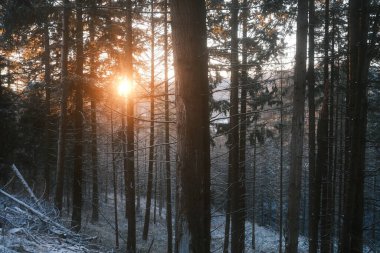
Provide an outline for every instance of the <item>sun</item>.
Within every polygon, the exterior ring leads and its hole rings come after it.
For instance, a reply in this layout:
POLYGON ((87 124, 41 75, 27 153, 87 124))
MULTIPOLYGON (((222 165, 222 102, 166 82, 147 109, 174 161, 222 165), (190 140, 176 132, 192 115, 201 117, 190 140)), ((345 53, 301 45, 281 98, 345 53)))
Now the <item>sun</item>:
POLYGON ((117 89, 119 95, 125 97, 129 96, 131 93, 133 89, 133 85, 131 81, 128 79, 124 77, 120 79, 118 82, 117 89))

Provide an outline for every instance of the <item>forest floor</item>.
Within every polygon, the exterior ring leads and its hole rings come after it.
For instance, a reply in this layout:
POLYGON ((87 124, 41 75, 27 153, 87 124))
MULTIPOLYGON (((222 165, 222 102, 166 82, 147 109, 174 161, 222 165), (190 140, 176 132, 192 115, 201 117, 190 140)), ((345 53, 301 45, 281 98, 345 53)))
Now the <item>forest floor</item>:
MULTIPOLYGON (((153 224, 154 216, 153 202, 152 204, 151 215, 151 223, 149 229, 148 241, 142 240, 142 234, 144 222, 145 204, 145 198, 141 198, 141 206, 136 215, 136 222, 137 232, 136 236, 138 252, 144 253, 149 251, 150 246, 150 252, 159 253, 166 253, 167 244, 166 213, 166 209, 162 207, 161 214, 157 207, 156 213, 156 222, 153 224)), ((111 251, 115 251, 115 242, 114 219, 114 214, 113 199, 110 199, 107 204, 103 204, 99 222, 95 224, 91 224, 90 219, 90 215, 86 218, 86 222, 82 231, 87 234, 96 235, 99 237, 100 243, 111 251)), ((255 226, 256 246, 255 250, 252 249, 252 222, 246 221, 246 253, 278 253, 279 233, 270 228, 257 225, 255 226)), ((212 211, 211 238, 212 236, 211 247, 211 252, 223 252, 225 216, 222 212, 212 211)), ((125 248, 127 235, 127 220, 125 217, 125 205, 120 201, 118 207, 119 234, 120 252, 125 252, 125 248)), ((299 241, 299 252, 304 253, 308 252, 308 247, 307 238, 300 236, 299 241)), ((174 226, 173 231, 174 234, 174 226)))
MULTIPOLYGON (((82 228, 80 234, 75 234, 64 228, 70 225, 70 214, 64 210, 61 219, 51 204, 42 202, 38 205, 30 199, 22 197, 14 196, 26 206, 16 202, 3 194, 0 194, 0 253, 29 252, 75 253, 117 252, 125 252, 127 233, 127 220, 125 216, 125 204, 122 199, 118 201, 119 246, 117 250, 115 242, 114 200, 109 197, 107 201, 102 202, 100 209, 99 222, 91 223, 91 211, 86 200, 82 219, 82 228)), ((154 219, 154 202, 152 206, 148 240, 142 240, 142 234, 144 223, 145 199, 141 198, 141 208, 136 213, 136 226, 137 252, 142 253, 148 252, 157 253, 165 253, 167 245, 166 218, 166 208, 156 208, 156 219, 154 219)), ((270 228, 255 225, 256 247, 254 251, 252 248, 252 224, 246 221, 246 253, 273 253, 278 252, 278 233, 270 228)), ((213 211, 211 229, 211 252, 223 252, 223 247, 225 216, 222 212, 213 211)), ((307 239, 300 236, 299 245, 299 253, 307 253, 307 239)))
MULTIPOLYGON (((28 210, 17 204, 13 203, 1 196, 0 197, 0 225, 1 223, 0 249, 0 253, 29 252, 75 253, 86 252, 125 252, 125 248, 127 235, 127 220, 124 215, 125 206, 120 200, 118 209, 119 233, 119 250, 115 246, 114 211, 112 198, 105 204, 103 203, 100 210, 99 222, 93 224, 90 222, 91 212, 89 211, 83 216, 82 229, 80 235, 67 235, 50 224, 43 221, 28 210)), ((154 210, 152 207, 151 219, 151 223, 147 242, 142 240, 142 234, 144 219, 143 215, 145 208, 145 200, 141 199, 141 210, 136 212, 137 226, 137 248, 139 253, 151 252, 154 253, 162 253, 166 252, 167 239, 165 215, 166 210, 162 207, 161 214, 157 208, 156 213, 156 222, 152 223, 154 216, 154 210)), ((252 230, 252 224, 246 221, 246 253, 265 253, 278 252, 278 233, 269 228, 263 227, 256 225, 255 229, 256 243, 256 249, 252 250, 251 246, 252 230)), ((211 234, 212 238, 211 245, 211 252, 222 252, 223 246, 225 217, 223 213, 217 212, 213 212, 211 234)), ((46 204, 42 212, 52 220, 59 221, 68 228, 69 223, 69 215, 64 212, 62 219, 58 219, 57 214, 46 204)), ((307 239, 300 236, 299 247, 299 253, 307 252, 307 239)))

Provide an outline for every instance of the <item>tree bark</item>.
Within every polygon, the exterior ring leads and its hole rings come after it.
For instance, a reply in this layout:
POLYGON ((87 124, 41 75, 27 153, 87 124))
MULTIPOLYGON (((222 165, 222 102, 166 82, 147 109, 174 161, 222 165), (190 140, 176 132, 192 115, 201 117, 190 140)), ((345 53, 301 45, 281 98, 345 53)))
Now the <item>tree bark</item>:
MULTIPOLYGON (((127 252, 132 253, 136 252, 136 218, 135 195, 136 197, 135 188, 135 177, 134 140, 134 99, 132 94, 127 101, 127 165, 127 172, 125 181, 126 193, 127 213, 128 221, 127 244, 127 252)), ((126 7, 127 11, 126 16, 126 26, 127 30, 126 39, 126 69, 127 79, 133 83, 133 59, 132 55, 133 51, 132 8, 132 0, 127 0, 127 4, 126 7)))
POLYGON ((330 161, 331 157, 329 157, 331 141, 329 134, 329 113, 330 115, 329 106, 330 95, 329 64, 329 25, 330 21, 329 14, 330 16, 329 6, 330 0, 325 0, 325 17, 324 40, 324 98, 322 108, 320 115, 320 124, 318 127, 318 150, 317 169, 321 174, 321 190, 322 188, 321 197, 320 231, 321 243, 321 253, 326 253, 330 252, 331 246, 331 224, 330 201, 331 179, 332 177, 331 172, 330 161))
MULTIPOLYGON (((248 16, 248 5, 247 0, 243 0, 243 9, 242 16, 243 14, 242 29, 242 56, 241 85, 240 115, 240 126, 239 159, 239 166, 240 180, 239 184, 241 188, 240 194, 241 198, 240 208, 243 210, 240 215, 244 216, 239 218, 242 219, 242 227, 245 228, 245 221, 246 197, 245 199, 246 191, 245 184, 246 179, 245 175, 246 169, 246 144, 247 122, 247 114, 246 116, 247 101, 248 72, 247 61, 248 54, 247 49, 247 34, 248 26, 247 28, 248 16)), ((254 245, 254 224, 253 222, 252 239, 252 245, 254 245)), ((245 231, 243 228, 243 234, 245 231)), ((243 249, 244 252, 244 246, 243 249)))
POLYGON ((279 173, 280 188, 279 199, 280 197, 279 206, 279 253, 282 253, 283 249, 282 250, 283 240, 283 132, 284 128, 283 121, 283 75, 282 61, 281 63, 281 67, 280 88, 280 99, 281 103, 280 112, 280 173, 279 173))
MULTIPOLYGON (((99 218, 99 200, 98 177, 98 165, 97 142, 97 105, 95 95, 91 99, 91 149, 92 171, 92 213, 91 222, 98 222, 99 218)), ((96 7, 96 2, 91 3, 90 12, 89 34, 90 40, 90 77, 95 87, 96 72, 95 57, 95 27, 94 22, 96 7)))
POLYGON ((178 194, 178 215, 176 225, 176 252, 206 253, 210 251, 210 223, 211 219, 210 208, 210 147, 209 114, 208 66, 206 15, 205 0, 172 0, 172 19, 174 62, 176 77, 176 99, 178 139, 177 143, 178 159, 177 174, 178 194))
POLYGON ((300 199, 301 190, 302 168, 303 147, 304 127, 305 88, 306 78, 306 60, 307 32, 308 22, 307 18, 308 10, 308 4, 306 0, 298 0, 297 32, 296 36, 295 77, 294 86, 293 109, 290 149, 290 165, 289 180, 288 203, 288 209, 287 222, 288 226, 286 248, 286 253, 293 253, 297 252, 298 244, 299 225, 300 199))
POLYGON ((51 118, 50 114, 51 112, 51 106, 50 102, 51 98, 51 79, 50 56, 50 52, 49 25, 49 18, 47 13, 44 18, 45 18, 43 26, 44 32, 44 64, 45 70, 44 68, 45 96, 45 121, 44 125, 45 151, 44 177, 45 181, 45 186, 44 199, 49 200, 51 188, 51 176, 50 167, 51 157, 50 152, 52 135, 50 130, 51 118))
MULTIPOLYGON (((251 243, 252 249, 255 249, 256 247, 255 229, 256 221, 256 194, 257 170, 256 161, 257 163, 257 147, 256 136, 254 136, 253 145, 253 170, 252 189, 252 238, 251 243)), ((254 131, 256 135, 257 127, 257 123, 256 119, 254 125, 255 123, 254 130, 254 131)))
POLYGON ((70 13, 69 4, 69 0, 64 0, 62 35, 61 60, 61 90, 60 113, 58 142, 57 159, 57 165, 56 184, 55 197, 54 201, 56 207, 62 216, 62 208, 63 192, 65 168, 64 164, 66 143, 66 135, 67 113, 68 83, 68 69, 69 29, 69 19, 70 13))
MULTIPOLYGON (((228 164, 228 168, 227 189, 227 195, 225 213, 225 218, 226 216, 225 223, 225 229, 224 236, 223 251, 224 253, 228 253, 229 251, 230 232, 231 222, 231 193, 232 177, 231 173, 232 173, 230 164, 228 164)), ((229 161, 231 160, 230 157, 231 154, 229 152, 229 161)))
POLYGON ((230 61, 231 65, 230 102, 230 115, 229 132, 230 158, 232 182, 231 205, 231 253, 237 253, 244 252, 245 238, 245 213, 244 180, 239 163, 239 104, 239 71, 238 48, 238 39, 237 35, 238 31, 238 19, 239 5, 238 0, 233 0, 231 3, 231 18, 230 22, 231 26, 231 52, 230 61))
MULTIPOLYGON (((154 74, 155 76, 154 53, 154 12, 153 8, 154 8, 153 0, 151 2, 151 62, 151 71, 150 94, 150 129, 149 150, 148 173, 147 195, 146 200, 146 207, 144 223, 143 234, 143 240, 147 240, 148 232, 149 232, 150 214, 152 194, 153 182, 154 153, 155 151, 154 146, 155 128, 154 124, 155 112, 154 96, 155 90, 154 92, 155 86, 155 79, 154 74)), ((156 173, 157 175, 157 170, 156 173)))
POLYGON ((165 11, 164 18, 165 23, 164 28, 164 62, 165 96, 165 122, 166 120, 165 129, 165 158, 166 164, 165 162, 166 190, 166 212, 167 234, 168 240, 167 249, 167 253, 172 253, 173 249, 173 245, 172 240, 173 242, 172 221, 172 206, 171 174, 170 151, 170 146, 169 141, 170 143, 169 120, 170 120, 169 113, 170 113, 169 106, 169 92, 168 69, 168 0, 165 0, 164 13, 165 11))
POLYGON ((364 202, 364 184, 365 154, 367 115, 367 93, 369 62, 371 57, 368 53, 367 45, 369 17, 368 0, 349 0, 349 71, 347 100, 348 104, 346 122, 348 129, 346 138, 349 139, 349 144, 346 168, 347 182, 350 187, 345 187, 345 194, 344 215, 341 239, 341 248, 342 252, 362 252, 363 248, 363 224, 364 202))
POLYGON ((83 44, 83 19, 82 15, 83 11, 82 0, 76 0, 76 71, 76 77, 77 77, 75 89, 75 104, 74 125, 75 129, 74 160, 74 167, 72 199, 73 203, 71 226, 74 231, 79 232, 81 228, 82 201, 82 197, 83 165, 83 65, 84 61, 83 44))
POLYGON ((309 57, 308 72, 308 95, 309 117, 309 253, 317 253, 318 247, 318 234, 319 212, 319 199, 316 195, 317 177, 316 169, 315 150, 315 97, 314 93, 315 81, 314 58, 314 49, 315 45, 314 41, 315 13, 315 0, 309 0, 309 44, 308 53, 309 57))
POLYGON ((115 230, 115 244, 117 250, 119 247, 119 237, 118 218, 118 207, 117 188, 117 176, 116 165, 115 150, 114 146, 113 121, 113 116, 112 107, 111 110, 111 116, 110 120, 111 128, 111 142, 112 162, 112 167, 113 181, 113 185, 114 205, 114 210, 115 230))

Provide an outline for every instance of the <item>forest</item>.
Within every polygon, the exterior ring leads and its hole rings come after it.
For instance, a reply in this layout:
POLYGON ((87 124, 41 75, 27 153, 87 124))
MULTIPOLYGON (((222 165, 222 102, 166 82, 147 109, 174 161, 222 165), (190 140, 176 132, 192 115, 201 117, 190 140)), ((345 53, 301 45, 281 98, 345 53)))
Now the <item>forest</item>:
POLYGON ((0 252, 73 252, 184 253, 262 253, 335 253, 380 252, 380 1, 373 0, 1 0, 0 8, 0 252))

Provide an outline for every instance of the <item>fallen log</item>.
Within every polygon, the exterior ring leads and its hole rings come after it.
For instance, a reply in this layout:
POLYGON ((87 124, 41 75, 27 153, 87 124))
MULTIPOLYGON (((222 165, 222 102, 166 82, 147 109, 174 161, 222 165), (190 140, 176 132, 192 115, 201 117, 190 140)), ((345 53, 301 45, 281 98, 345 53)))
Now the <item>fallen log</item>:
POLYGON ((27 209, 31 212, 36 215, 44 222, 50 225, 52 225, 60 229, 65 233, 69 235, 76 236, 77 234, 58 223, 54 221, 39 211, 30 206, 24 202, 18 199, 4 191, 0 189, 0 193, 8 198, 12 200, 23 207, 27 209))
POLYGON ((13 163, 11 167, 13 171, 20 180, 21 182, 24 186, 33 200, 34 200, 40 209, 42 209, 40 205, 39 201, 33 192, 24 178, 15 165, 13 163))

